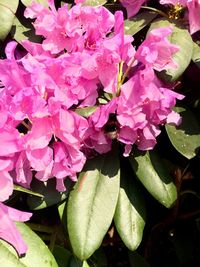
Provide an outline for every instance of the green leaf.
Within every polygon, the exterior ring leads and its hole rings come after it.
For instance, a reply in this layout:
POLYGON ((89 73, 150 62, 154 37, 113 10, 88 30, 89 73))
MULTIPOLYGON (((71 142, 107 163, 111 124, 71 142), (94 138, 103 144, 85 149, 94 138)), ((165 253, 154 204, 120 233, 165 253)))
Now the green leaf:
POLYGON ((15 16, 13 23, 10 34, 11 34, 12 38, 16 40, 17 42, 21 42, 23 40, 27 40, 27 39, 33 42, 41 42, 42 39, 41 36, 35 35, 35 31, 32 25, 27 21, 29 20, 25 20, 24 17, 20 18, 20 20, 16 17, 15 16))
POLYGON ((89 267, 88 263, 86 261, 82 261, 80 260, 71 253, 71 252, 64 248, 56 245, 54 248, 53 254, 54 254, 56 261, 57 259, 58 267, 89 267))
POLYGON ((91 267, 95 266, 93 267, 106 267, 108 266, 108 262, 104 248, 102 246, 97 250, 95 252, 89 260, 89 262, 93 263, 91 265, 91 267))
POLYGON ((58 206, 58 212, 60 219, 67 230, 67 200, 65 201, 59 205, 58 206))
POLYGON ((112 221, 117 201, 119 190, 119 161, 114 151, 107 154, 87 161, 83 171, 79 176, 78 181, 69 196, 67 211, 67 224, 69 236, 74 253, 79 259, 84 260, 88 258, 93 254, 95 250, 99 248, 104 237, 112 221))
POLYGON ((108 0, 88 0, 84 1, 83 5, 86 6, 100 6, 104 5, 107 1, 108 0))
POLYGON ((64 215, 66 202, 64 202, 59 205, 58 206, 58 211, 60 219, 62 220, 62 219, 64 215))
POLYGON ((90 267, 86 261, 81 261, 77 258, 73 256, 72 256, 70 260, 69 265, 66 267, 90 267))
POLYGON ((128 248, 128 249, 133 251, 137 249, 142 239, 145 222, 145 218, 146 216, 144 200, 141 192, 135 179, 134 174, 127 169, 121 169, 121 182, 119 195, 116 209, 114 217, 114 221, 118 232, 121 238, 124 243, 128 248))
POLYGON ((24 4, 22 5, 29 6, 33 3, 33 2, 41 4, 45 6, 48 6, 48 0, 22 0, 20 1, 24 4))
POLYGON ((51 179, 46 182, 41 182, 35 179, 32 183, 31 187, 33 191, 43 195, 43 198, 39 198, 34 196, 28 196, 27 201, 29 207, 33 210, 37 210, 45 208, 61 202, 62 201, 66 199, 73 184, 73 183, 70 179, 66 179, 65 181, 66 191, 62 192, 58 192, 56 189, 56 183, 55 179, 51 179))
POLYGON ((129 252, 129 258, 131 266, 132 267, 150 267, 150 266, 142 256, 135 251, 133 252, 129 252))
POLYGON ((193 51, 192 60, 200 69, 200 47, 197 43, 193 42, 193 51))
POLYGON ((156 12, 150 11, 146 11, 141 13, 140 13, 132 18, 124 21, 125 34, 135 35, 138 32, 148 25, 158 14, 156 12))
POLYGON ((1 23, 0 32, 0 40, 3 41, 7 36, 10 31, 13 24, 14 16, 15 18, 15 13, 18 7, 19 1, 20 0, 14 0, 10 1, 4 0, 0 0, 0 19, 1 23))
POLYGON ((58 267, 58 266, 52 254, 48 248, 39 237, 38 235, 33 232, 30 228, 23 223, 16 223, 17 227, 21 234, 23 238, 23 239, 28 246, 28 250, 25 256, 26 257, 19 258, 14 248, 9 244, 2 240, 0 240, 0 262, 2 267, 34 267, 38 266, 45 267, 58 267))
POLYGON ((77 108, 75 111, 76 113, 86 118, 88 118, 90 116, 96 111, 97 107, 98 106, 89 106, 91 107, 77 108))
POLYGON ((12 267, 28 267, 24 265, 17 256, 14 255, 14 251, 12 254, 7 247, 8 243, 7 245, 5 241, 0 240, 0 252, 1 256, 0 261, 1 266, 12 267))
POLYGON ((182 118, 182 123, 178 127, 171 125, 166 125, 166 130, 169 138, 172 144, 179 153, 180 153, 188 159, 195 157, 200 146, 200 125, 199 125, 197 120, 192 112, 187 108, 179 107, 175 107, 174 110, 180 114, 182 118))
POLYGON ((70 261, 71 256, 72 258, 72 253, 66 249, 60 246, 56 246, 58 245, 54 246, 53 254, 57 262, 59 267, 66 267, 70 266, 68 265, 70 261))
POLYGON ((45 197, 43 195, 36 192, 33 192, 33 191, 22 187, 18 185, 15 185, 13 186, 15 191, 18 191, 26 193, 32 195, 39 197, 45 197))
POLYGON ((176 200, 177 196, 177 191, 169 172, 159 155, 154 151, 148 151, 150 152, 143 153, 135 152, 134 155, 129 157, 130 162, 138 178, 153 197, 166 207, 169 208, 173 205, 176 200))
POLYGON ((153 29, 164 27, 172 27, 173 31, 171 35, 168 38, 171 43, 176 45, 179 47, 179 51, 173 55, 173 59, 177 64, 177 68, 175 69, 169 69, 165 71, 162 71, 159 76, 168 82, 172 82, 177 80, 183 73, 190 63, 192 58, 193 52, 193 42, 191 36, 188 31, 188 30, 180 28, 177 24, 171 22, 164 18, 163 19, 159 19, 152 23, 148 32, 148 33, 153 29))

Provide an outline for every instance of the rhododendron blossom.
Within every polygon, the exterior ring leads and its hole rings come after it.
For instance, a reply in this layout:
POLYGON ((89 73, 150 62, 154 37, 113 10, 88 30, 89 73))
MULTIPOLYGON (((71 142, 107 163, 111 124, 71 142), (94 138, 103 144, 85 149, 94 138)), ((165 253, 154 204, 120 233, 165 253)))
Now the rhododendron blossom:
POLYGON ((32 214, 30 213, 19 211, 13 208, 9 207, 2 203, 0 203, 0 238, 3 239, 9 243, 15 248, 19 255, 21 255, 25 254, 28 248, 23 239, 14 222, 15 221, 23 222, 29 220, 32 214))
POLYGON ((120 0, 120 1, 125 8, 126 8, 127 12, 129 18, 133 16, 138 13, 138 10, 139 12, 141 6, 147 1, 145 0, 120 0))
POLYGON ((187 7, 188 11, 188 15, 190 32, 192 34, 200 30, 200 15, 199 17, 200 11, 200 1, 198 0, 160 0, 160 3, 163 4, 169 4, 176 5, 174 6, 180 5, 184 7, 187 7))
MULTIPOLYGON (((65 4, 57 10, 51 0, 47 8, 35 2, 25 10, 25 17, 34 19, 33 24, 37 34, 43 36, 42 44, 22 40, 23 51, 19 50, 16 42, 8 43, 5 50, 6 58, 0 60, 0 178, 0 202, 8 200, 13 191, 13 182, 29 189, 33 180, 37 179, 44 182, 50 179, 56 179, 56 190, 61 191, 66 190, 65 179, 77 180, 77 174, 82 171, 86 161, 91 155, 106 153, 111 150, 114 138, 121 143, 124 149, 124 156, 129 156, 134 144, 141 150, 148 150, 153 149, 156 143, 156 137, 161 133, 160 126, 168 122, 177 125, 181 122, 180 115, 172 111, 177 99, 181 100, 183 96, 173 91, 173 87, 165 84, 158 79, 154 70, 159 71, 178 67, 172 57, 180 49, 167 40, 173 30, 169 27, 152 30, 136 50, 132 43, 134 37, 124 34, 124 20, 122 11, 118 11, 113 14, 103 6, 96 7, 75 5, 71 8, 65 4), (93 107, 95 111, 87 116, 80 115, 82 110, 93 107)), ((17 221, 27 221, 31 215, 14 210, 0 203, 0 237, 11 243, 21 255, 26 252, 26 248, 12 220, 17 221)), ((128 16, 133 16, 146 1, 122 1, 128 12, 128 16)), ((191 13, 191 1, 186 1, 191 13)))
MULTIPOLYGON (((7 59, 0 61, 1 68, 0 73, 2 83, 5 87, 0 93, 7 104, 3 104, 1 109, 5 110, 2 125, 8 120, 8 126, 0 131, 2 149, 0 156, 10 156, 14 154, 15 162, 11 174, 16 174, 15 181, 27 187, 30 186, 32 178, 30 169, 36 171, 35 177, 43 182, 54 176, 59 180, 68 177, 76 181, 76 173, 80 172, 85 163, 86 157, 83 152, 86 148, 94 149, 101 154, 110 150, 112 141, 105 131, 105 127, 113 113, 118 125, 117 139, 131 149, 131 145, 136 142, 141 149, 152 149, 156 142, 156 137, 160 132, 158 125, 165 122, 175 102, 166 110, 163 105, 162 99, 168 96, 175 99, 181 97, 177 95, 165 95, 161 91, 162 87, 156 79, 152 68, 159 71, 177 66, 171 57, 179 50, 166 39, 171 33, 171 28, 164 28, 152 31, 136 52, 132 45, 133 37, 124 35, 123 15, 121 11, 117 11, 114 15, 103 7, 84 7, 77 5, 70 9, 65 5, 56 10, 52 1, 49 1, 50 8, 35 4, 27 8, 25 13, 27 17, 36 18, 34 25, 38 34, 42 34, 45 38, 42 45, 32 43, 25 41, 21 43, 28 52, 23 56, 15 58, 16 42, 9 43, 6 49, 7 59), (107 92, 113 96, 111 101, 99 106, 95 112, 87 120, 74 112, 74 108, 92 106, 96 104, 100 95, 107 92), (136 73, 126 82, 121 87, 122 74, 135 58, 136 73), (130 99, 125 96, 131 93, 132 89, 135 93, 129 108, 130 99), (145 67, 142 72, 138 66, 142 63, 145 67), (144 144, 149 137, 152 141, 148 145, 144 144), (20 173, 17 169, 14 173, 15 168, 21 168, 20 173), (13 73, 11 80, 9 74, 13 73), (57 34, 61 35, 57 39, 57 34), (27 176, 26 182, 25 172, 27 176)), ((169 121, 173 121, 172 117, 169 121)))
POLYGON ((13 245, 14 247, 17 251, 19 255, 21 255, 25 254, 27 250, 27 246, 24 242, 21 235, 18 230, 15 224, 14 225, 14 221, 21 221, 21 222, 29 220, 32 214, 31 213, 23 212, 17 210, 13 208, 9 207, 2 203, 1 202, 7 200, 12 193, 13 191, 13 180, 9 172, 13 167, 12 160, 8 157, 1 157, 0 159, 0 238, 3 239, 13 245))
POLYGON ((160 71, 165 70, 163 69, 176 68, 177 66, 175 62, 174 62, 172 58, 173 54, 177 52, 179 50, 177 46, 170 43, 167 38, 172 33, 172 29, 168 28, 158 28, 160 29, 155 29, 150 32, 148 36, 145 40, 139 47, 135 56, 136 58, 144 64, 148 66, 152 66, 155 70, 160 71))

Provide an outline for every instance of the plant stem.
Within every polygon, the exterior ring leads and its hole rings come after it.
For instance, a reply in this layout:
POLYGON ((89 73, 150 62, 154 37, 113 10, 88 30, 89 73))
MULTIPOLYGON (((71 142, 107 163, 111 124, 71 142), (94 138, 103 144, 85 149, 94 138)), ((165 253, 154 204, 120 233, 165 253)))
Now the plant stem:
POLYGON ((135 61, 135 58, 133 58, 131 62, 123 76, 120 83, 121 83, 121 85, 124 83, 125 79, 127 76, 135 61))
POLYGON ((169 19, 168 15, 164 12, 155 8, 151 7, 143 6, 140 7, 143 9, 145 9, 153 11, 161 15, 162 16, 167 17, 165 18, 169 19))

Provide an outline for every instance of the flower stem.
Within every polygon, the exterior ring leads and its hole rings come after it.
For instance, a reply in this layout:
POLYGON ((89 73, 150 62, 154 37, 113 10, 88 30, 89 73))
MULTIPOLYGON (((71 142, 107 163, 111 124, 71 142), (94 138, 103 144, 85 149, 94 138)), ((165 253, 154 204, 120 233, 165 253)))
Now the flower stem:
POLYGON ((122 81, 123 67, 124 62, 122 60, 119 64, 119 68, 118 79, 117 87, 117 91, 116 95, 119 96, 120 92, 121 84, 122 86, 122 81))
POLYGON ((125 79, 127 76, 135 61, 135 58, 133 58, 131 62, 123 76, 120 83, 122 85, 124 83, 125 79))
POLYGON ((167 14, 164 12, 155 8, 146 6, 141 6, 142 9, 145 9, 153 11, 161 15, 162 16, 166 17, 168 19, 169 18, 167 14))

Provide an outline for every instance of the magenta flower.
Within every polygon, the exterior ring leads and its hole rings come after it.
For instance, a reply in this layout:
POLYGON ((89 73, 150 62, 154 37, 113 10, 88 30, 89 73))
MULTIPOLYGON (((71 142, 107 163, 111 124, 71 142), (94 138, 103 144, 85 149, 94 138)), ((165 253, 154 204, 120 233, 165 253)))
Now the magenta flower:
POLYGON ((120 1, 125 8, 126 8, 128 16, 128 18, 132 17, 136 14, 137 14, 140 9, 140 7, 148 0, 120 0, 120 1))
POLYGON ((182 5, 183 7, 187 7, 188 11, 189 27, 191 35, 200 30, 200 15, 199 17, 200 11, 200 1, 198 0, 160 0, 160 3, 163 4, 182 5))
POLYGON ((107 152, 111 150, 111 148, 112 140, 109 138, 108 133, 104 127, 109 120, 110 113, 111 114, 115 114, 116 108, 117 108, 116 103, 116 99, 112 99, 108 104, 104 105, 102 105, 90 116, 89 121, 89 127, 86 133, 86 135, 89 137, 85 139, 85 144, 87 148, 96 150, 98 153, 102 154, 107 152))
POLYGON ((22 149, 21 138, 20 133, 14 128, 8 126, 3 129, 0 129, 0 148, 1 146, 0 152, 0 156, 8 156, 16 152, 18 152, 22 149))
MULTIPOLYGON (((54 164, 53 168, 52 173, 57 179, 57 181, 60 180, 64 180, 65 177, 70 176, 73 181, 77 181, 76 173, 81 171, 85 163, 86 159, 83 153, 79 150, 72 146, 68 146, 63 143, 59 142, 55 142, 53 146, 54 152, 54 164)), ((66 190, 64 183, 57 182, 57 190, 62 191, 66 190)))
POLYGON ((180 116, 176 113, 172 112, 172 107, 175 105, 176 99, 182 99, 185 97, 176 93, 169 89, 163 87, 151 68, 146 68, 141 70, 140 70, 121 87, 121 94, 118 101, 117 118, 120 125, 119 128, 119 134, 118 139, 127 145, 127 149, 130 150, 130 144, 136 143, 139 149, 144 150, 153 149, 156 143, 156 138, 160 133, 159 126, 167 121, 174 124, 180 123, 180 116))
POLYGON ((64 5, 56 11, 55 8, 52 4, 51 9, 43 7, 44 6, 38 4, 34 4, 27 8, 25 12, 25 17, 36 18, 34 25, 37 34, 42 35, 46 38, 43 42, 42 47, 47 51, 51 51, 52 54, 56 54, 60 52, 65 49, 69 52, 76 51, 82 51, 85 46, 91 46, 91 35, 95 35, 95 41, 106 36, 111 30, 113 26, 114 22, 114 16, 106 8, 102 7, 81 7, 81 5, 77 5, 73 7, 69 10, 67 5, 64 5))
POLYGON ((151 31, 145 40, 139 47, 137 51, 135 56, 138 61, 142 62, 144 65, 151 66, 156 70, 159 71, 170 68, 176 68, 177 64, 173 61, 172 56, 179 50, 177 46, 170 43, 167 38, 172 32, 172 28, 158 28, 160 29, 155 29, 151 31))
POLYGON ((180 4, 181 5, 186 6, 188 0, 160 0, 160 3, 163 4, 169 4, 176 5, 180 4))
POLYGON ((26 253, 27 249, 27 247, 13 221, 28 221, 32 214, 31 213, 23 212, 17 210, 6 206, 5 204, 1 203, 3 201, 7 200, 12 193, 13 191, 13 180, 9 172, 13 167, 13 162, 11 158, 7 157, 1 157, 0 159, 0 238, 10 243, 16 249, 20 256, 26 253))
POLYGON ((5 167, 6 164, 10 164, 9 160, 4 160, 0 159, 0 201, 4 201, 8 199, 11 194, 12 196, 13 188, 13 180, 8 171, 3 170, 2 172, 1 168, 4 167, 5 169, 6 165, 5 167))
POLYGON ((35 176, 37 178, 42 181, 46 181, 50 178, 52 178, 53 157, 53 150, 49 147, 47 146, 41 149, 29 150, 26 151, 27 160, 28 158, 29 162, 29 163, 32 169, 33 169, 38 172, 37 173, 35 176))
POLYGON ((189 10, 188 18, 189 16, 189 21, 190 33, 192 34, 200 30, 200 15, 199 17, 200 11, 200 1, 198 0, 188 0, 187 2, 188 12, 189 10))
POLYGON ((30 213, 19 211, 13 208, 9 207, 2 203, 0 203, 0 238, 6 241, 12 245, 15 248, 19 255, 21 255, 25 254, 28 248, 26 244, 24 243, 23 239, 16 226, 14 222, 14 221, 18 221, 23 222, 29 220, 32 214, 30 213))
POLYGON ((30 163, 28 159, 25 151, 23 151, 19 153, 19 156, 17 152, 16 159, 15 168, 12 172, 12 176, 15 183, 19 184, 24 187, 29 188, 33 177, 33 173, 32 172, 30 163))
MULTIPOLYGON (((148 150, 153 149, 156 143, 156 138, 160 133, 160 125, 167 123, 179 124, 181 119, 177 113, 172 110, 178 98, 182 100, 183 96, 166 87, 157 77, 154 72, 177 67, 172 57, 179 49, 167 40, 172 31, 171 27, 152 30, 136 52, 132 44, 134 38, 124 34, 124 23, 123 12, 117 11, 114 15, 103 6, 95 7, 78 4, 70 8, 65 4, 56 11, 53 0, 48 0, 49 7, 35 3, 26 9, 25 16, 34 20, 33 24, 37 34, 44 36, 42 44, 32 43, 28 41, 22 41, 23 52, 17 49, 17 42, 9 42, 5 50, 7 59, 0 60, 0 229, 0 237, 13 245, 21 256, 27 249, 13 221, 27 221, 32 214, 18 211, 6 206, 2 202, 8 200, 13 191, 13 182, 29 188, 34 178, 44 182, 52 178, 56 179, 56 190, 65 191, 65 179, 77 180, 77 174, 81 172, 87 159, 92 155, 106 153, 112 148, 114 138, 124 146, 124 156, 128 156, 134 143, 141 150, 148 150), (96 108, 92 115, 83 117, 77 114, 78 110, 86 107, 96 108)), ((122 4, 127 10, 129 17, 135 15, 147 0, 122 0, 122 4)), ((184 5, 188 5, 189 19, 196 22, 190 26, 194 31, 198 30, 196 11, 200 2, 186 0, 184 5)))

